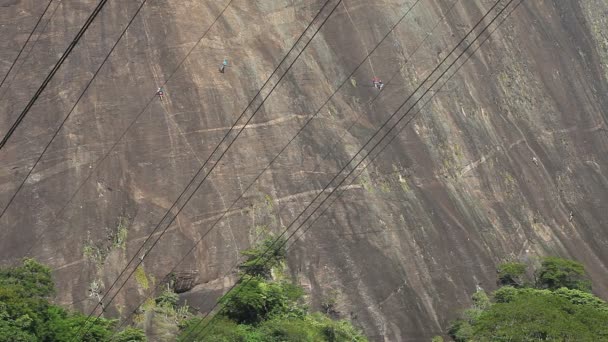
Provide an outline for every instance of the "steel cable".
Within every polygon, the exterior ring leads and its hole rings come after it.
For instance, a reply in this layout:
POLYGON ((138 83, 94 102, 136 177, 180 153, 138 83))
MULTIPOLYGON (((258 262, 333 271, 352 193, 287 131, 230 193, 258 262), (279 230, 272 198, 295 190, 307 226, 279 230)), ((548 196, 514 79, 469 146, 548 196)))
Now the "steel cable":
MULTIPOLYGON (((382 129, 405 105, 409 100, 441 66, 452 54, 466 39, 500 2, 502 0, 498 0, 479 21, 460 42, 454 48, 420 85, 385 122, 359 151, 339 172, 328 184, 292 222, 273 242, 266 250, 258 260, 263 260, 268 257, 269 252, 285 245, 298 231, 314 213, 317 209, 321 207, 324 203, 358 167, 373 150, 377 147, 396 125, 400 123, 411 110, 450 69, 458 60, 487 29, 504 11, 514 0, 510 0, 507 4, 493 19, 483 30, 460 54, 437 79, 431 85, 417 101, 401 117, 370 150, 353 168, 346 176, 314 210, 278 247, 275 246, 282 238, 292 225, 299 219, 321 194, 323 194, 344 169, 348 166, 365 147, 382 129)), ((238 291, 248 283, 249 279, 242 284, 243 276, 223 295, 226 296, 240 284, 244 285, 235 291, 238 291)), ((218 301, 212 308, 190 331, 194 331, 219 304, 218 301)), ((219 312, 214 317, 203 326, 196 336, 197 336, 207 328, 219 314, 219 312)), ((183 338, 189 337, 189 333, 183 338)))
POLYGON ((17 128, 22 122, 34 104, 71 53, 94 20, 104 7, 108 0, 100 0, 100 2, 87 19, 75 37, 43 82, 26 106, 16 119, 0 142, 0 150, 4 147, 17 128))

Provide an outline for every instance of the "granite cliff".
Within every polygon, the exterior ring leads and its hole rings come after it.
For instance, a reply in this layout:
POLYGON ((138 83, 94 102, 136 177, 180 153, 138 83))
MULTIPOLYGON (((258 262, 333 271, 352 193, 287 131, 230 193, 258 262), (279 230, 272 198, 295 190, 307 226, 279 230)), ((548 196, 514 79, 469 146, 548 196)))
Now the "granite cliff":
MULTIPOLYGON (((542 255, 559 255, 582 261, 593 280, 594 292, 608 299, 608 35, 608 3, 602 0, 525 0, 444 87, 393 142, 351 185, 340 188, 345 192, 289 250, 288 274, 309 290, 311 306, 319 309, 327 301, 335 302, 335 315, 351 319, 374 341, 429 341, 432 336, 442 334, 460 309, 467 307, 475 288, 495 289, 496 264, 509 259, 534 263, 542 255)), ((7 264, 28 254, 54 267, 59 292, 55 301, 88 312, 97 304, 88 291, 95 282, 103 294, 112 283, 135 253, 325 3, 321 0, 234 0, 213 24, 228 1, 148 1, 0 221, 0 259, 7 264), (148 101, 168 77, 164 98, 148 101), (225 57, 230 63, 224 75, 217 68, 225 57)), ((234 282, 239 254, 267 232, 279 232, 289 225, 495 2, 487 0, 343 0, 220 161, 215 153, 204 169, 210 175, 154 248, 147 250, 141 267, 108 307, 108 314, 127 316, 182 258, 319 108, 319 113, 174 272, 181 296, 204 312, 234 282), (411 6, 411 11, 352 77, 352 71, 411 6), (379 96, 369 80, 380 76, 387 84, 379 96), (343 81, 348 81, 327 104, 323 104, 343 81)), ((110 0, 0 154, 0 205, 5 206, 141 2, 110 0)), ((88 1, 60 1, 51 7, 29 45, 34 47, 18 72, 0 89, 0 132, 5 133, 98 2, 88 1)), ((5 74, 47 2, 39 0, 0 0, 0 76, 5 74)), ((331 0, 315 23, 326 17, 338 0, 331 0)))

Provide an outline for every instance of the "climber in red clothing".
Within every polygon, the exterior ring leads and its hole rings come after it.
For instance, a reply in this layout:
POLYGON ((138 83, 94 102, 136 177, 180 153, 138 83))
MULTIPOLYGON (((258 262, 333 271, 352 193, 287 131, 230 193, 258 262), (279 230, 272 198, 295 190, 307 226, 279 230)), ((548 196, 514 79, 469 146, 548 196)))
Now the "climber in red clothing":
POLYGON ((372 80, 373 86, 378 89, 380 90, 382 89, 384 85, 381 79, 377 77, 374 77, 372 80))

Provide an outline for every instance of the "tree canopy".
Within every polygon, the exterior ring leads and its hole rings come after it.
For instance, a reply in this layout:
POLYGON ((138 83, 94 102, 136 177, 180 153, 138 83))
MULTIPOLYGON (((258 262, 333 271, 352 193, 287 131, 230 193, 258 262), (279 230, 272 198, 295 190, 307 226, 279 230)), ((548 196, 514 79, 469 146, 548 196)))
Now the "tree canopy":
POLYGON ((498 284, 502 286, 506 285, 511 286, 517 287, 523 285, 523 278, 525 274, 526 270, 526 265, 522 263, 514 262, 507 262, 499 265, 498 270, 498 284))
POLYGON ((293 341, 362 342, 368 340, 348 322, 343 320, 335 321, 320 313, 310 313, 307 307, 302 304, 304 293, 303 289, 287 280, 273 278, 273 273, 279 273, 285 258, 285 251, 283 247, 273 247, 282 245, 280 242, 273 244, 274 239, 270 237, 253 248, 242 253, 248 258, 240 267, 242 278, 232 291, 220 299, 222 308, 217 315, 202 322, 200 318, 194 318, 189 321, 180 337, 181 341, 192 340, 195 336, 206 341, 233 342, 278 342, 293 341))
POLYGON ((591 291, 591 282, 587 279, 583 265, 575 261, 554 257, 547 257, 542 262, 542 266, 538 273, 537 287, 555 290, 563 287, 573 289, 589 292, 591 291))
POLYGON ((525 282, 523 278, 526 270, 523 264, 511 263, 500 265, 498 271, 499 284, 505 285, 494 292, 490 300, 483 290, 473 294, 473 307, 464 311, 461 318, 452 324, 449 332, 456 342, 474 341, 608 341, 608 303, 590 293, 590 281, 586 278, 584 268, 581 264, 571 260, 550 257, 543 259, 540 269, 536 272, 537 276, 536 282, 525 282))
POLYGON ((50 268, 30 259, 25 259, 21 266, 4 268, 0 269, 0 341, 26 342, 33 341, 70 341, 76 339, 76 333, 79 331, 85 335, 80 337, 80 341, 116 341, 120 342, 135 341, 146 341, 142 331, 130 328, 116 334, 112 340, 117 321, 101 318, 96 319, 92 318, 87 321, 87 317, 79 313, 70 311, 49 302, 49 298, 55 291, 50 268), (88 328, 80 330, 86 324, 88 328))
POLYGON ((301 341, 356 342, 367 341, 364 336, 347 321, 336 321, 320 313, 310 313, 303 303, 304 290, 281 276, 285 258, 285 251, 280 240, 273 245, 274 238, 270 237, 253 248, 244 252, 246 259, 240 268, 242 278, 233 291, 221 298, 222 311, 214 317, 207 318, 212 322, 201 322, 201 318, 194 315, 186 304, 180 304, 179 296, 173 291, 170 284, 155 298, 145 302, 133 319, 135 326, 146 330, 130 327, 116 332, 118 320, 102 318, 89 319, 84 315, 53 304, 49 301, 55 290, 50 268, 30 259, 25 259, 19 267, 0 268, 0 341, 23 342, 46 341, 69 341, 76 340, 88 342, 135 342, 146 341, 146 332, 159 341, 192 340, 206 323, 211 323, 203 341, 248 342, 301 341))

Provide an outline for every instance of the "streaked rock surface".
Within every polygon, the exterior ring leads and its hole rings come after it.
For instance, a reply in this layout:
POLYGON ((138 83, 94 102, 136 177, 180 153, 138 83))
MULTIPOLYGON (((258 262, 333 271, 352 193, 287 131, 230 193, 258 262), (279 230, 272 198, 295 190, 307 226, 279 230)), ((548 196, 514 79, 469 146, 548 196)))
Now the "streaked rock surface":
MULTIPOLYGON (((444 332, 447 324, 468 302, 477 284, 488 290, 495 288, 495 265, 508 259, 536 263, 539 256, 550 254, 572 257, 582 262, 592 276, 595 292, 607 299, 608 235, 608 3, 601 0, 526 1, 435 97, 385 151, 289 251, 289 274, 310 290, 311 306, 318 309, 327 297, 336 297, 338 315, 352 319, 374 341, 425 341, 444 332)), ((94 280, 108 288, 322 6, 321 0, 235 0, 166 85, 164 101, 154 100, 97 170, 97 161, 105 155, 219 13, 228 1, 149 1, 0 222, 0 256, 6 264, 29 253, 54 267, 58 288, 57 301, 89 312, 95 304, 86 291, 94 280), (92 174, 64 212, 56 216, 77 188, 92 174), (224 75, 216 70, 224 57, 231 63, 224 75), (116 237, 126 231, 126 244, 116 237)), ((460 0, 448 14, 454 0, 421 0, 406 18, 273 164, 178 269, 184 298, 204 311, 233 283, 240 250, 247 248, 267 231, 280 232, 307 205, 494 3, 486 0, 460 0), (396 76, 374 103, 369 103, 377 93, 369 82, 375 74, 385 81, 396 76), (444 14, 447 18, 424 40, 444 14)), ((110 305, 111 312, 127 316, 149 291, 142 283, 142 273, 151 287, 163 278, 334 91, 414 2, 410 0, 344 0, 153 250, 146 257, 142 268, 110 305)), ((110 1, 0 154, 0 204, 4 207, 138 6, 138 1, 110 1)), ((0 132, 5 133, 81 26, 97 1, 63 1, 46 29, 15 79, 0 90, 0 132)), ((42 1, 0 0, 0 75, 4 75, 46 4, 42 1)))

